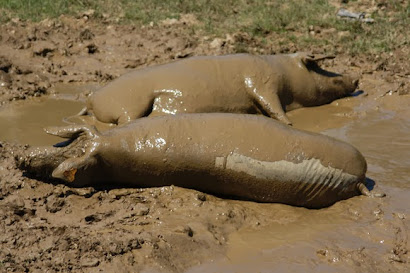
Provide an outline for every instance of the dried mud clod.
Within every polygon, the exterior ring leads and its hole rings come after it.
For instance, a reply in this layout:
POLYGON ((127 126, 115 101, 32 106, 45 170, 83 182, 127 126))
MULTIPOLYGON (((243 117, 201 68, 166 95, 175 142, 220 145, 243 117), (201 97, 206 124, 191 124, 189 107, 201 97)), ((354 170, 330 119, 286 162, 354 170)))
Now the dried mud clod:
POLYGON ((17 65, 9 61, 9 59, 3 56, 0 56, 0 105, 11 101, 24 99, 32 97, 37 97, 46 94, 51 85, 49 81, 49 78, 42 73, 33 72, 31 69, 23 65, 17 65))

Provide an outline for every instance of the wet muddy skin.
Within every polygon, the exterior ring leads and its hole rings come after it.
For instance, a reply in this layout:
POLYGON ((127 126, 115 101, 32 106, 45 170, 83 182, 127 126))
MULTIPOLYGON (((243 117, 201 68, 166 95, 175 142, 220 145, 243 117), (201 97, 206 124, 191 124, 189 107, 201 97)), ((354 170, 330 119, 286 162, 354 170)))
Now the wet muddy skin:
POLYGON ((87 105, 82 114, 91 114, 98 120, 106 123, 123 124, 145 116, 153 117, 162 115, 186 113, 233 113, 252 114, 259 113, 278 120, 286 124, 291 124, 284 111, 305 107, 322 105, 352 94, 358 85, 358 75, 342 75, 324 70, 319 67, 318 62, 327 59, 333 59, 335 56, 317 55, 299 52, 292 54, 264 55, 239 54, 220 56, 200 56, 157 66, 153 66, 128 73, 110 83, 91 95, 87 100, 87 105))
POLYGON ((52 177, 79 185, 97 185, 101 184, 114 185, 121 183, 135 187, 167 186, 172 185, 195 189, 220 195, 229 196, 260 202, 281 203, 312 208, 321 208, 362 193, 369 195, 365 185, 366 161, 358 150, 347 143, 319 134, 298 130, 266 117, 262 116, 219 113, 205 113, 201 114, 183 114, 139 119, 127 124, 102 133, 89 126, 80 126, 48 127, 46 132, 69 139, 73 143, 63 147, 48 148, 44 150, 36 148, 29 150, 27 158, 22 160, 22 168, 34 174, 38 172, 43 173, 45 168, 49 168, 51 160, 57 164, 52 169, 52 177), (83 153, 61 161, 61 153, 69 152, 72 145, 82 147, 83 153))

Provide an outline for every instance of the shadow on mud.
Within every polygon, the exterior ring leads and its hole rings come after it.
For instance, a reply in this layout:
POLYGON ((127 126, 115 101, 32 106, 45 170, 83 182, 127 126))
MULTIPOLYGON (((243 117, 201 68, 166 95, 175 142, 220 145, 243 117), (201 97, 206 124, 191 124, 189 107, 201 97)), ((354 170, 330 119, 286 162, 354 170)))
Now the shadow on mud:
POLYGON ((368 190, 371 191, 374 189, 376 183, 375 182, 375 181, 370 178, 366 177, 365 181, 365 185, 368 190))
POLYGON ((356 97, 365 93, 363 90, 358 90, 350 94, 351 97, 356 97))

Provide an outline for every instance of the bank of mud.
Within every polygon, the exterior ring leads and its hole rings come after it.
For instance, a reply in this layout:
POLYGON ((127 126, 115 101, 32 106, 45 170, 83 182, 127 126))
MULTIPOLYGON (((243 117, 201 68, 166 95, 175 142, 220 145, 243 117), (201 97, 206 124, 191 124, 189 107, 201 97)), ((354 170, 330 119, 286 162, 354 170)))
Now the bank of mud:
MULTIPOLYGON (((27 148, 24 141, 13 142, 12 136, 0 138, 0 242, 0 271, 55 272, 59 271, 90 272, 122 272, 133 271, 156 272, 285 272, 407 272, 409 257, 408 249, 410 180, 409 175, 410 156, 408 135, 410 131, 409 116, 409 48, 404 46, 391 53, 374 56, 350 56, 340 53, 336 59, 323 63, 326 69, 339 72, 357 72, 363 74, 359 88, 364 92, 358 96, 343 99, 321 107, 295 110, 288 114, 295 127, 328 134, 350 142, 363 152, 369 164, 368 177, 375 181, 377 190, 386 192, 387 198, 375 199, 358 196, 321 210, 310 210, 278 204, 266 204, 224 199, 192 190, 170 187, 138 189, 101 187, 75 188, 52 181, 41 181, 27 177, 17 167, 16 158, 27 148)), ((296 45, 279 46, 273 38, 268 44, 241 32, 217 39, 205 37, 194 31, 195 18, 186 16, 178 21, 167 21, 157 26, 140 28, 93 21, 86 17, 77 18, 67 17, 35 23, 29 23, 16 20, 0 26, 0 115, 4 120, 4 108, 13 107, 22 100, 37 103, 33 97, 60 99, 81 102, 88 94, 102 85, 133 69, 197 55, 216 55, 234 53, 238 43, 246 45, 250 53, 263 54, 311 50, 320 53, 324 48, 300 48, 296 45)), ((0 129, 8 131, 15 127, 28 128, 28 124, 10 123, 0 129)), ((37 127, 58 124, 48 124, 44 117, 37 127)), ((80 107, 76 105, 71 108, 74 114, 80 107)), ((27 129, 16 134, 31 134, 27 129)), ((42 138, 40 132, 32 138, 42 138)))

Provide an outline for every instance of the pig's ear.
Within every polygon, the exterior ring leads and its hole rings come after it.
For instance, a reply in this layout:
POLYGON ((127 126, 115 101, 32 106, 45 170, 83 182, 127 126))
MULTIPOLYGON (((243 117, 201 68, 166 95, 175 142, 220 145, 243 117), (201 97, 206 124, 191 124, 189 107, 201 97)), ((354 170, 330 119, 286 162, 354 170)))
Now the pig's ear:
POLYGON ((306 65, 309 63, 313 62, 316 63, 319 61, 327 59, 334 59, 335 57, 334 55, 318 54, 303 53, 301 56, 301 61, 306 65))

